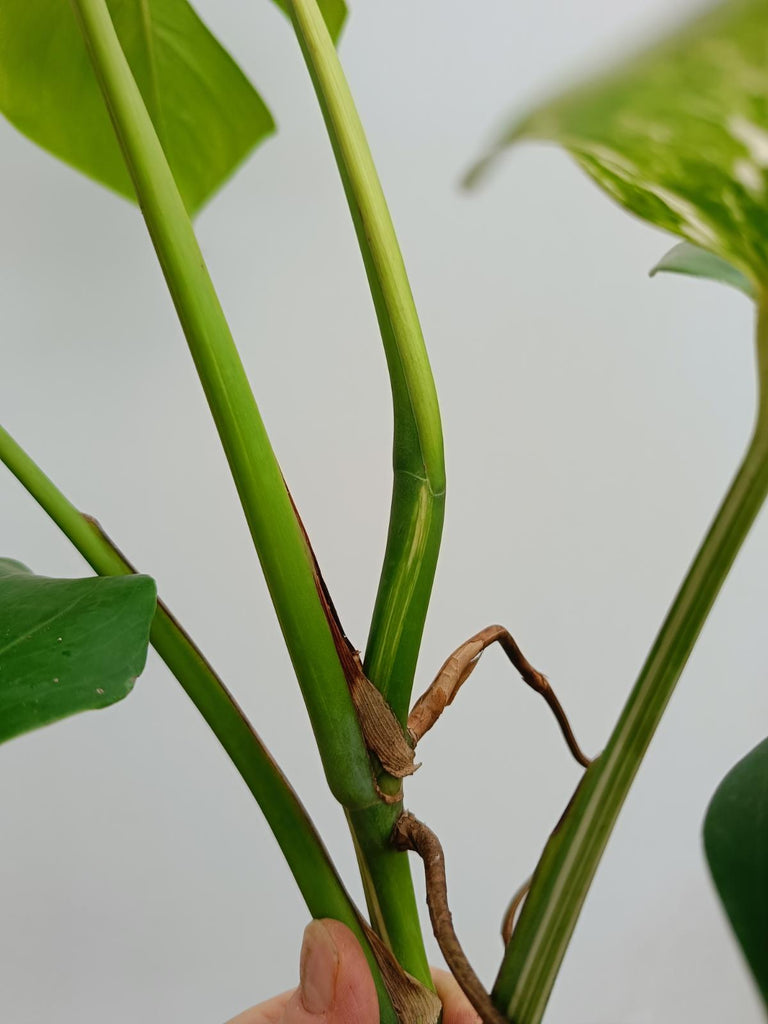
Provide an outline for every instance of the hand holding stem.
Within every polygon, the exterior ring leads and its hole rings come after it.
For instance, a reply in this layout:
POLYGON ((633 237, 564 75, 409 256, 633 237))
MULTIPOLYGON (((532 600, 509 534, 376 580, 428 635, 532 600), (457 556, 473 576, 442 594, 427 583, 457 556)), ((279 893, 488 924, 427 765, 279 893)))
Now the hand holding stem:
MULTIPOLYGON (((338 922, 330 920, 317 920, 310 923, 305 930, 300 959, 300 982, 298 987, 255 1006, 234 1018, 228 1024, 310 1024, 321 1021, 325 1024, 379 1024, 379 1012, 374 984, 361 948, 350 930, 338 922)), ((443 1005, 443 1024, 477 1024, 478 1018, 451 975, 446 972, 434 970, 432 975, 443 1005)))

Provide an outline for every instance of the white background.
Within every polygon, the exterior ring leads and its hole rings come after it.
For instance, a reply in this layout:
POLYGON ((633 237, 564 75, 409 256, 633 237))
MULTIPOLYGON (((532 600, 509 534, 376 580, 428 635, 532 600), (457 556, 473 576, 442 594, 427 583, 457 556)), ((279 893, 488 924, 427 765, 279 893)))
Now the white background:
MULTIPOLYGON (((418 673, 422 688, 452 647, 490 621, 506 623, 534 663, 550 675, 587 750, 598 752, 747 440, 754 403, 749 303, 715 285, 645 276, 671 240, 620 212, 557 151, 533 145, 511 155, 478 195, 461 194, 456 181, 507 112, 622 51, 693 5, 661 0, 473 0, 361 0, 353 9, 341 51, 401 237, 432 359, 444 414, 449 490, 444 547, 418 673)), ((340 813, 326 793, 305 715, 199 386, 137 210, 36 149, 3 122, 0 167, 1 420, 79 506, 96 515, 134 561, 157 577, 160 590, 229 683, 301 794, 356 895, 353 856, 340 813)), ((154 655, 127 702, 28 736, 0 749, 0 1019, 8 1024, 162 1021, 213 1024, 294 983, 305 910, 256 805, 174 680, 154 655)), ((281 127, 197 220, 203 247, 274 442, 351 638, 363 646, 383 549, 389 500, 390 409, 384 362, 351 228, 316 105, 288 24, 267 1, 201 0, 197 7, 263 92, 281 127)), ((725 771, 768 733, 766 522, 761 519, 742 553, 648 755, 590 894, 547 1014, 550 1024, 758 1024, 760 1008, 708 881, 699 832, 707 801, 725 771)), ((578 778, 546 711, 494 651, 421 750, 424 766, 408 787, 407 803, 443 837, 458 934, 488 984, 501 958, 498 923, 507 898, 529 871, 578 778)), ((7 473, 0 476, 1 551, 50 576, 86 574, 79 556, 7 473)))

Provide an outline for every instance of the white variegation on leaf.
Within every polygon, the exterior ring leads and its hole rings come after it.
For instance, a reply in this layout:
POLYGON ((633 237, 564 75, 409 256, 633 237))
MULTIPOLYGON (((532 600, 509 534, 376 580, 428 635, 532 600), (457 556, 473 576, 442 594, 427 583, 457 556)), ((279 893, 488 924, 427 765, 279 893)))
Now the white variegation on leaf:
POLYGON ((729 262, 759 288, 768 278, 768 0, 734 0, 711 9, 664 40, 598 78, 563 93, 514 121, 468 176, 468 184, 476 180, 508 145, 526 137, 554 141, 568 150, 599 185, 628 210, 729 262))

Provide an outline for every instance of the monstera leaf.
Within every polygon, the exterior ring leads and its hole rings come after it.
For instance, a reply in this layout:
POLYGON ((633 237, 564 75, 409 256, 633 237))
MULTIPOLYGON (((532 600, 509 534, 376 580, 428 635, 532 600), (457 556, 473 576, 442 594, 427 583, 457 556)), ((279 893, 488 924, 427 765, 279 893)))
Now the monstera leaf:
POLYGON ((104 578, 54 579, 34 575, 18 562, 0 558, 0 742, 82 711, 109 706, 129 694, 146 661, 150 627, 157 604, 154 580, 140 575, 104 578))
MULTIPOLYGON (((186 0, 106 0, 120 40, 188 210, 195 213, 223 183, 248 153, 275 128, 267 107, 231 57, 214 38, 186 0)), ((0 111, 25 135, 69 164, 125 196, 135 195, 69 0, 2 0, 0 7, 0 111)), ((340 30, 346 9, 342 0, 324 0, 323 10, 334 33, 340 30)))
POLYGON ((757 746, 728 773, 718 788, 707 811, 704 827, 705 850, 713 878, 724 906, 768 1009, 768 739, 757 746))
POLYGON ((733 0, 712 9, 671 36, 610 72, 552 99, 515 120, 468 177, 471 184, 508 145, 522 138, 553 140, 567 149, 600 186, 631 212, 726 260, 759 286, 768 279, 768 12, 768 0, 733 0))

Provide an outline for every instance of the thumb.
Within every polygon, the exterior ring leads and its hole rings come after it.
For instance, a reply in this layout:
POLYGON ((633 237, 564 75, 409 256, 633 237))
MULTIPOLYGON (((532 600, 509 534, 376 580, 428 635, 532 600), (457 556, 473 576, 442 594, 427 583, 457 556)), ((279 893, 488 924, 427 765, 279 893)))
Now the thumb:
POLYGON ((305 930, 300 959, 300 986, 289 1000, 279 1024, 317 1024, 321 1020, 326 1024, 379 1024, 378 1002, 372 977, 360 945, 351 931, 339 922, 328 920, 318 920, 310 923, 305 930))
POLYGON ((372 976, 361 948, 353 933, 341 923, 331 920, 317 920, 310 923, 305 930, 300 959, 300 986, 294 991, 271 999, 238 1016, 229 1024, 379 1024, 378 1002, 372 976))

